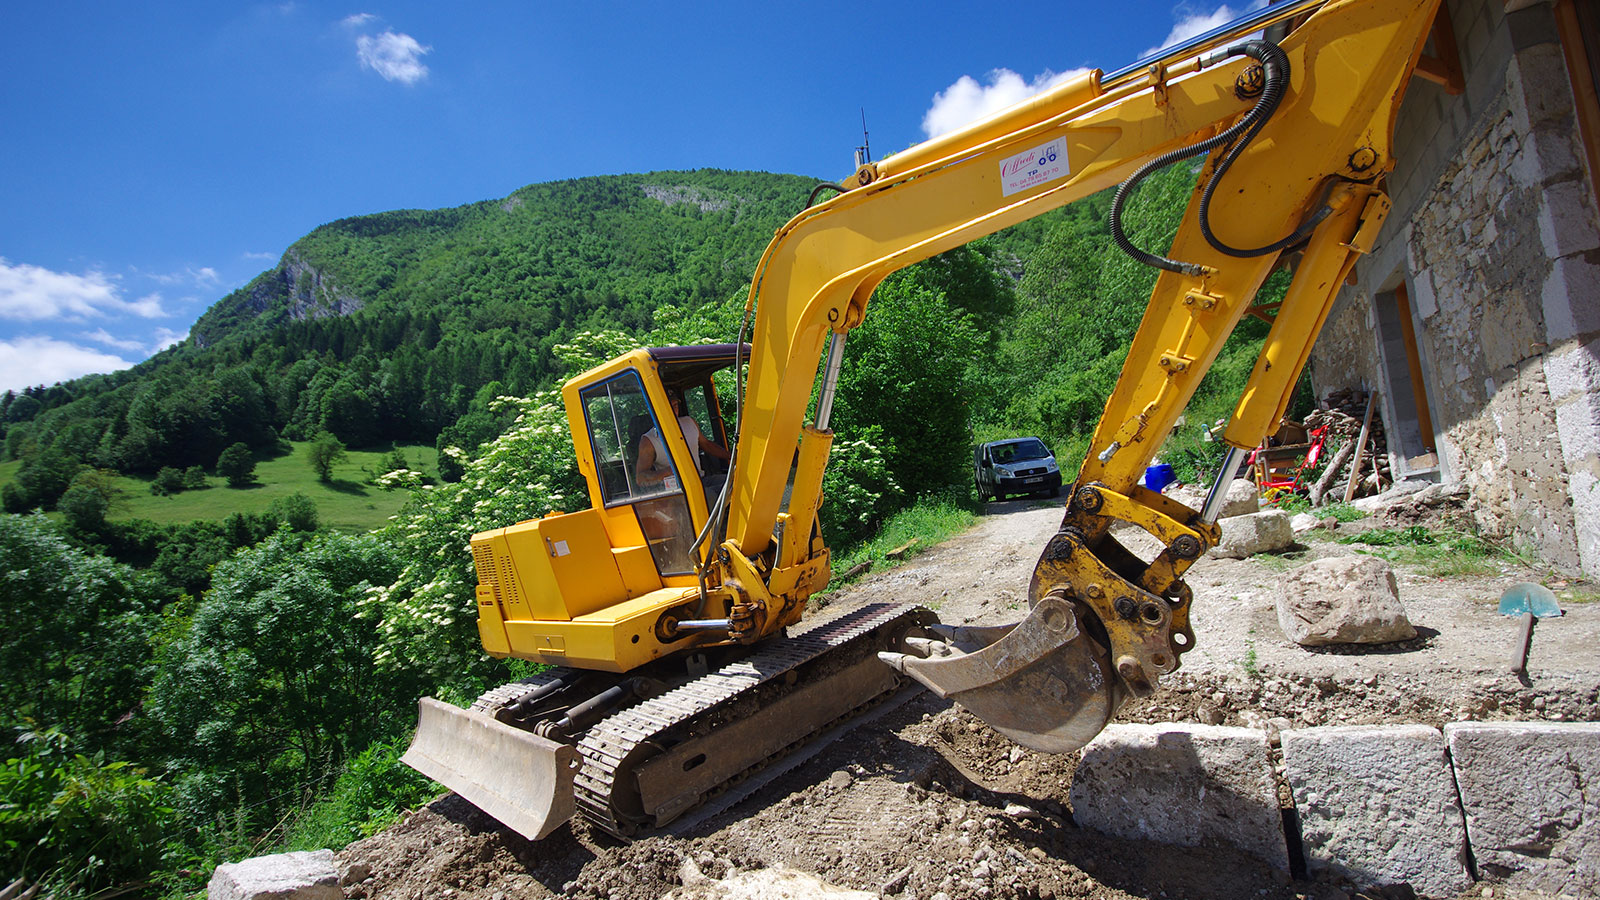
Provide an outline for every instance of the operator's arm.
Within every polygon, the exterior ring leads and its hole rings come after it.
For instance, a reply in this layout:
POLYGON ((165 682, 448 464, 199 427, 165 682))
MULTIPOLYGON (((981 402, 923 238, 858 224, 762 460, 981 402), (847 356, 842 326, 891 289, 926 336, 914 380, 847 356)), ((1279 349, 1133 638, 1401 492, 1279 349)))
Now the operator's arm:
POLYGON ((728 461, 731 457, 729 451, 708 438, 707 438, 703 432, 699 434, 699 449, 723 461, 728 461))

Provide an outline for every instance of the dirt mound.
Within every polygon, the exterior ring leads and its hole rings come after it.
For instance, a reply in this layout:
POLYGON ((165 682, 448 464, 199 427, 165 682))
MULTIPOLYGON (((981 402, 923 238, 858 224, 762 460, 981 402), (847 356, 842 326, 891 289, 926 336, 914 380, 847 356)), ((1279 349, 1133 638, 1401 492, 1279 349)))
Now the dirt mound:
MULTIPOLYGON (((782 867, 816 875, 830 884, 889 896, 965 900, 984 898, 1346 898, 1351 895, 1331 885, 1297 881, 1229 848, 1179 848, 1108 838, 1073 824, 1068 793, 1077 755, 1054 756, 1023 750, 957 707, 923 692, 849 734, 751 797, 685 831, 624 843, 575 823, 539 843, 527 842, 451 795, 416 812, 395 828, 345 848, 340 859, 371 874, 346 888, 348 897, 486 900, 556 897, 654 900, 692 880, 697 888, 681 896, 755 896, 737 874, 782 867)), ((1203 561, 1194 567, 1196 648, 1158 694, 1125 707, 1118 721, 1179 721, 1269 727, 1497 719, 1600 720, 1599 604, 1570 604, 1567 617, 1538 624, 1527 681, 1503 674, 1515 623, 1494 614, 1495 599, 1513 581, 1537 579, 1539 573, 1510 568, 1496 575, 1444 579, 1400 570, 1400 594, 1420 637, 1385 647, 1307 651, 1281 637, 1272 604, 1278 572, 1314 557, 1353 551, 1326 541, 1284 557, 1203 561)), ((998 505, 975 530, 828 599, 834 609, 885 600, 923 603, 950 623, 1011 621, 1022 616, 1033 562, 1060 515, 1059 508, 1017 501, 998 505)))

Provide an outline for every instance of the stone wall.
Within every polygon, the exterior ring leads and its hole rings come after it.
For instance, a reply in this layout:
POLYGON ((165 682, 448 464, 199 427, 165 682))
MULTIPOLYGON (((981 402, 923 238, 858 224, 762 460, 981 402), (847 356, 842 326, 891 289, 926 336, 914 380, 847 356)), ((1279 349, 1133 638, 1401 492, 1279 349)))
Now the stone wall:
MULTIPOLYGON (((1382 390, 1386 429, 1401 432, 1391 395, 1409 387, 1389 384, 1381 357, 1376 294, 1404 284, 1409 294, 1442 479, 1469 487, 1475 519, 1486 533, 1511 540, 1560 569, 1600 574, 1600 368, 1596 363, 1600 326, 1600 236, 1558 35, 1547 3, 1507 14, 1499 2, 1460 0, 1450 3, 1468 88, 1455 98, 1427 82, 1414 82, 1401 113, 1396 137, 1397 169, 1389 187, 1397 205, 1373 254, 1357 266, 1358 285, 1343 292, 1313 353, 1312 374, 1319 395, 1348 386, 1382 390)), ((1394 471, 1405 472, 1405 460, 1395 460, 1394 471)))

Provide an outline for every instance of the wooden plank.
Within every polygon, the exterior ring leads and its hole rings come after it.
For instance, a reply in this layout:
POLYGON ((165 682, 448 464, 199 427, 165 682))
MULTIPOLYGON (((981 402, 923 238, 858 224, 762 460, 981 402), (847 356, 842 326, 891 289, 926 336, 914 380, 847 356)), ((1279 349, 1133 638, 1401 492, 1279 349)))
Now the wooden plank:
POLYGON ((1373 414, 1379 394, 1375 389, 1370 393, 1356 447, 1355 455, 1350 476, 1344 496, 1344 502, 1348 504, 1352 500, 1359 481, 1359 475, 1364 456, 1373 414))

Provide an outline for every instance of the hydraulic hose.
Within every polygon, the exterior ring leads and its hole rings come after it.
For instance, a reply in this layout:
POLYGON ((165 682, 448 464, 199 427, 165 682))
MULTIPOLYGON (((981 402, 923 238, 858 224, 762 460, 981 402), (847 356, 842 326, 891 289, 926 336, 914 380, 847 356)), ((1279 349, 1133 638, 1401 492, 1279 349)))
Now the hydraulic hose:
MULTIPOLYGON (((738 434, 741 422, 735 418, 734 432, 729 441, 730 457, 723 486, 707 515, 707 520, 690 549, 690 557, 694 563, 700 597, 696 606, 696 618, 703 617, 708 597, 706 583, 706 570, 709 566, 710 552, 705 560, 700 559, 698 550, 714 534, 713 546, 720 546, 725 538, 729 496, 731 492, 738 460, 738 434)), ((734 373, 736 400, 736 408, 741 416, 744 408, 743 346, 753 312, 747 308, 736 340, 734 373)))
POLYGON ((1207 181, 1202 191, 1199 213, 1199 223, 1202 234, 1210 245, 1219 252, 1236 257, 1254 257, 1276 252, 1301 240, 1330 210, 1323 208, 1286 238, 1263 247, 1244 249, 1231 247, 1216 237, 1209 224, 1209 206, 1222 177, 1264 126, 1280 105, 1288 87, 1289 65, 1287 55, 1275 44, 1261 39, 1236 45, 1227 50, 1227 56, 1247 56, 1262 64, 1263 89, 1252 108, 1232 126, 1213 137, 1163 155, 1145 164, 1120 185, 1113 199, 1108 222, 1112 237, 1119 249, 1143 264, 1180 274, 1202 275, 1207 267, 1175 260, 1142 250, 1128 238, 1121 220, 1123 208, 1138 184, 1152 173, 1179 161, 1208 153, 1221 146, 1231 145, 1207 181))

